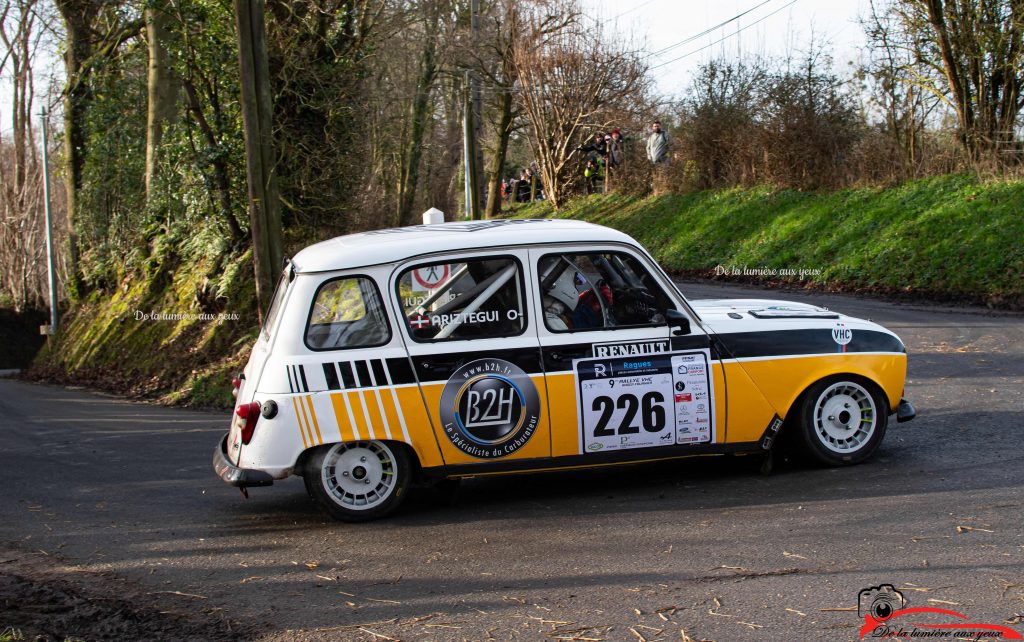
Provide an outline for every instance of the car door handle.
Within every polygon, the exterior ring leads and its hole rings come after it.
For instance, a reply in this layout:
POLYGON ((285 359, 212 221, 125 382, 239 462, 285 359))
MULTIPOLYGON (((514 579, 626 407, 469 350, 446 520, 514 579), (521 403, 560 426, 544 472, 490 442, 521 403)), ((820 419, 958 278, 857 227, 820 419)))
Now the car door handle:
POLYGON ((588 347, 583 349, 555 350, 551 351, 550 355, 553 360, 560 361, 570 361, 588 356, 590 351, 588 347))
POLYGON ((424 360, 420 362, 420 366, 425 370, 431 371, 446 370, 453 370, 461 364, 462 360, 460 359, 456 359, 452 360, 430 361, 424 360))

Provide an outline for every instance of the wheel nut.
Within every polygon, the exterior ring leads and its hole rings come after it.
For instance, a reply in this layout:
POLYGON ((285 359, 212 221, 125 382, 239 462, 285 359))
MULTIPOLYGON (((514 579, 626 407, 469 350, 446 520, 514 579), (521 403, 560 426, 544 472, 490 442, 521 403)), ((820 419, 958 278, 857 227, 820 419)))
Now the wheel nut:
POLYGON ((349 472, 347 471, 343 471, 342 474, 343 477, 347 477, 349 476, 349 472))
POLYGON ((366 458, 365 456, 361 456, 360 459, 361 462, 366 462, 366 458))
POLYGON ((370 482, 369 478, 366 478, 364 483, 368 485, 370 484, 370 482))

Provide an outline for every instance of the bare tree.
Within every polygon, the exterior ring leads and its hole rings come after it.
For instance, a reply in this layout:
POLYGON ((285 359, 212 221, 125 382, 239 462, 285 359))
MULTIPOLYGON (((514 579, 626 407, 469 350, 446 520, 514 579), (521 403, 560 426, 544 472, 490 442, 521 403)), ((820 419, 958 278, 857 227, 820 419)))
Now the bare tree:
MULTIPOLYGON (((10 142, 0 139, 0 267, 0 300, 7 299, 19 310, 31 307, 41 308, 47 300, 47 274, 43 238, 45 234, 42 181, 43 168, 33 120, 38 105, 33 66, 46 33, 45 11, 37 0, 15 0, 0 11, 0 40, 5 48, 0 53, 0 81, 10 80, 10 113, 12 117, 12 133, 10 142)), ((62 199, 54 201, 56 217, 63 218, 62 199)))
POLYGON ((519 86, 519 95, 533 135, 531 142, 538 162, 546 196, 557 209, 564 203, 567 188, 580 153, 578 147, 587 128, 593 126, 606 127, 608 114, 618 105, 645 93, 648 81, 646 64, 640 55, 604 35, 600 23, 586 29, 579 19, 579 6, 572 0, 556 0, 519 9, 511 18, 518 23, 515 29, 522 34, 513 47, 513 64, 519 86))
POLYGON ((891 0, 879 13, 886 13, 894 28, 886 33, 884 42, 874 41, 882 46, 907 52, 911 60, 901 66, 901 81, 934 95, 947 104, 956 115, 962 145, 968 157, 975 162, 985 159, 999 160, 1003 152, 1010 152, 1015 160, 1019 155, 1015 130, 1024 102, 1024 4, 1019 0, 891 0))

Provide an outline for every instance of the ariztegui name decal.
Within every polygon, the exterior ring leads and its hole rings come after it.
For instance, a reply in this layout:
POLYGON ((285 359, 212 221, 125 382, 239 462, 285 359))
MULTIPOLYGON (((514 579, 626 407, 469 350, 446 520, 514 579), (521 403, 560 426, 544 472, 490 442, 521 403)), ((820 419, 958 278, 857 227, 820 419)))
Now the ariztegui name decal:
POLYGON ((444 434, 456 448, 474 457, 488 459, 508 456, 523 447, 535 433, 539 422, 541 407, 539 396, 534 383, 524 371, 514 364, 498 358, 486 358, 473 361, 458 368, 445 385, 441 395, 439 413, 444 434))

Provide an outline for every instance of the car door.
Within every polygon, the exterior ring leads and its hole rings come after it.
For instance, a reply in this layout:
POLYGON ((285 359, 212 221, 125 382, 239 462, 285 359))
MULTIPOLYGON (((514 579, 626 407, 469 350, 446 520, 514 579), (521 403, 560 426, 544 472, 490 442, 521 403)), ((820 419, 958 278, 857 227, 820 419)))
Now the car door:
POLYGON ((537 327, 547 381, 553 457, 580 456, 586 461, 644 459, 676 453, 683 449, 711 449, 725 438, 724 376, 707 334, 660 269, 645 255, 627 246, 567 245, 529 251, 534 273, 532 291, 539 313, 537 327), (669 327, 670 316, 677 327, 669 327))
POLYGON ((523 249, 451 254, 407 262, 396 269, 392 278, 392 294, 397 300, 402 332, 448 473, 456 473, 463 466, 478 470, 481 464, 550 457, 550 437, 545 384, 537 335, 532 326, 535 315, 531 299, 527 295, 529 265, 527 252, 523 249))

